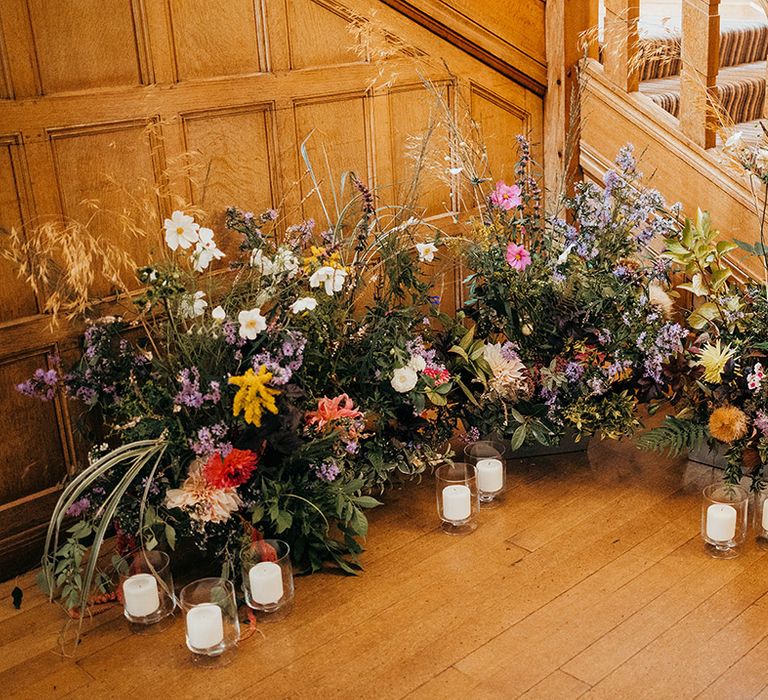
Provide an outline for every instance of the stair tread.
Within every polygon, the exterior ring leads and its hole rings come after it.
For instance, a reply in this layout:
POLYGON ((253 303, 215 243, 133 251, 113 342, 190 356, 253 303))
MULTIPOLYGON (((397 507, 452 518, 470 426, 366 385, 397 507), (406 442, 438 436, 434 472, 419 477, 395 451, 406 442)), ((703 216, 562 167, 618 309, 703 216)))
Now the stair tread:
MULTIPOLYGON (((726 67, 720 70, 717 84, 718 100, 731 120, 736 123, 750 122, 762 116, 766 90, 766 60, 760 60, 752 63, 726 67)), ((674 116, 679 116, 680 98, 680 75, 644 81, 640 85, 640 91, 674 116)))

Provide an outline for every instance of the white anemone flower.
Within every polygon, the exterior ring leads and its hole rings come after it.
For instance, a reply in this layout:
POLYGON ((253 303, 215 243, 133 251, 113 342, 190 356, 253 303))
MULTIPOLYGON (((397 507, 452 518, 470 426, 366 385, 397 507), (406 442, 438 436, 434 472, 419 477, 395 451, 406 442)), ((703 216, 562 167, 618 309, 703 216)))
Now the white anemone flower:
POLYGON ((255 309, 239 311, 238 320, 240 326, 239 331, 239 335, 243 338, 251 340, 255 339, 259 333, 265 330, 267 325, 266 319, 261 313, 260 308, 253 308, 255 309))
POLYGON ((276 253, 273 260, 274 270, 275 274, 286 274, 290 277, 294 277, 299 269, 299 260, 290 249, 281 246, 276 253))
POLYGON ((254 249, 251 254, 250 263, 251 267, 256 268, 263 276, 272 276, 275 272, 275 265, 272 260, 264 254, 261 249, 254 249))
POLYGON ((212 311, 212 317, 215 321, 219 322, 223 322, 226 318, 226 313, 224 309, 221 305, 217 305, 212 311))
POLYGON ((434 260, 434 256, 437 251, 437 247, 433 241, 428 243, 417 243, 416 246, 420 262, 431 262, 434 260))
POLYGON ((181 313, 188 318, 193 318, 201 316, 205 311, 209 303, 205 300, 205 293, 202 291, 196 291, 192 297, 188 296, 183 299, 181 303, 181 313))
POLYGON ((310 278, 309 283, 311 288, 318 288, 322 284, 327 295, 332 296, 337 292, 341 291, 348 273, 345 270, 328 266, 323 266, 314 272, 310 278))
POLYGON ((418 376, 416 372, 413 368, 406 366, 394 370, 391 380, 391 385, 398 393, 406 393, 412 390, 416 385, 418 381, 418 376))
POLYGON ((177 210, 172 213, 171 218, 164 220, 165 238, 167 244, 170 249, 174 251, 180 248, 187 249, 197 242, 199 226, 194 220, 192 216, 187 215, 177 210))
POLYGON ((199 228, 199 239, 196 245, 195 252, 192 257, 194 264, 194 269, 200 273, 207 268, 213 260, 220 260, 226 256, 217 246, 214 240, 214 232, 208 228, 199 228))
POLYGON ((295 301, 290 307, 292 314, 298 314, 305 311, 313 311, 317 306, 317 300, 312 297, 304 297, 295 301))
POLYGON ((426 361, 422 356, 418 355, 412 355, 407 366, 414 370, 416 372, 423 372, 426 368, 426 361))

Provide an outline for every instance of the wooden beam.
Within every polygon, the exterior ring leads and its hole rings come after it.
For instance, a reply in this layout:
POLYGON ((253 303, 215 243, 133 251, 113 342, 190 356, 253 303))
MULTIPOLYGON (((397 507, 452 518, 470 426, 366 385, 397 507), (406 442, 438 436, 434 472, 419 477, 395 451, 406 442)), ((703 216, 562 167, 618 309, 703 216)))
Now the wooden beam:
POLYGON ((638 46, 639 42, 638 27, 640 0, 605 0, 604 47, 604 60, 606 77, 615 85, 624 91, 633 92, 639 89, 638 46))
POLYGON ((563 191, 568 190, 578 171, 578 83, 578 63, 585 55, 597 58, 596 36, 598 17, 598 0, 577 3, 567 0, 547 0, 546 7, 547 78, 548 82, 544 106, 544 167, 545 185, 550 203, 563 191))
POLYGON ((682 62, 681 85, 680 125, 683 132, 696 143, 705 148, 713 148, 716 142, 716 128, 717 122, 715 112, 716 85, 719 67, 720 25, 719 6, 720 0, 683 0, 682 15, 682 35, 681 56, 682 62))

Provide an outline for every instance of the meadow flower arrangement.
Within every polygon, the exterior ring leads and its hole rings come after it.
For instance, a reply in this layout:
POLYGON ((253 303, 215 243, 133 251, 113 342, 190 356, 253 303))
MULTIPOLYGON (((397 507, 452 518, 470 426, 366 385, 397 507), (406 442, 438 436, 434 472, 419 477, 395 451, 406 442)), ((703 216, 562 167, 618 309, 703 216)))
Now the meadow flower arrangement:
POLYGON ((227 210, 226 231, 216 232, 199 224, 199 218, 177 209, 163 224, 164 250, 136 272, 142 289, 124 316, 90 320, 84 335, 82 359, 67 369, 55 360, 17 388, 46 402, 60 391, 84 404, 96 419, 99 434, 88 465, 65 488, 51 520, 44 565, 48 586, 70 607, 83 607, 94 586, 109 584, 97 561, 106 533, 116 531, 119 549, 172 547, 187 540, 236 576, 238 551, 253 540, 278 535, 290 543, 295 564, 303 571, 315 571, 329 563, 353 574, 367 529, 366 510, 380 504, 374 496, 396 473, 417 474, 442 457, 440 448, 452 432, 445 396, 453 389, 452 378, 432 344, 430 317, 436 314, 422 262, 433 259, 440 246, 433 229, 395 207, 376 210, 372 193, 352 175, 356 196, 325 231, 317 231, 313 220, 285 226, 276 210, 257 215, 234 208, 227 210))
POLYGON ((463 322, 454 324, 449 347, 456 364, 457 385, 468 396, 463 421, 483 433, 498 433, 511 437, 514 449, 527 441, 556 445, 568 431, 578 438, 598 433, 615 439, 632 433, 638 426, 637 405, 658 395, 667 383, 670 366, 681 352, 686 330, 670 318, 672 301, 664 290, 668 281, 665 261, 653 259, 646 247, 679 228, 676 212, 668 210, 658 191, 644 187, 630 146, 621 150, 614 170, 607 171, 602 188, 591 182, 576 183, 572 196, 564 197, 557 212, 545 212, 538 183, 531 175, 532 164, 527 143, 521 138, 515 184, 497 183, 473 225, 473 242, 466 253, 469 295, 464 312, 475 325, 468 333, 463 322))
POLYGON ((722 240, 707 214, 699 212, 695 220, 689 220, 679 235, 667 237, 664 255, 688 281, 677 286, 690 294, 694 302, 687 316, 687 325, 690 331, 680 369, 663 400, 675 408, 663 424, 641 437, 639 443, 642 448, 679 454, 708 445, 714 454, 721 453, 725 459, 725 480, 736 484, 746 475, 750 476, 755 488, 763 487, 764 465, 768 456, 768 340, 768 286, 754 282, 743 284, 736 281, 726 261, 726 255, 740 247, 764 260, 765 249, 762 241, 755 244, 722 240))

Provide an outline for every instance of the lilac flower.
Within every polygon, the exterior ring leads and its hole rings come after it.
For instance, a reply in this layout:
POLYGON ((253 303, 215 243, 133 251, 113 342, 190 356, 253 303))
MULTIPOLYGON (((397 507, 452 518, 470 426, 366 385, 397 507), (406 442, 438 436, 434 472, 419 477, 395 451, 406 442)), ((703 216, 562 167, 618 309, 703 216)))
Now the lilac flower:
POLYGON ((601 378, 597 377, 593 377, 586 382, 591 391, 593 396, 599 396, 605 393, 607 389, 605 383, 601 378))
POLYGON ((323 463, 314 470, 318 478, 327 482, 333 482, 338 476, 340 472, 339 466, 333 461, 323 463))
POLYGON ((615 162, 623 174, 628 175, 640 175, 636 170, 637 163, 634 154, 634 145, 630 143, 621 148, 615 160, 615 162))
POLYGON ((612 339, 612 335, 609 329, 599 329, 597 332, 597 336, 598 342, 602 344, 602 345, 606 345, 610 343, 612 339))
POLYGON ((480 430, 475 426, 471 426, 467 431, 465 436, 463 438, 464 442, 468 444, 479 441, 480 439, 480 430))
POLYGON ((582 377, 584 373, 584 366, 578 362, 570 361, 566 366, 564 373, 569 382, 575 383, 579 381, 582 377))
POLYGON ((359 443, 355 440, 347 442, 345 446, 345 450, 350 454, 356 454, 359 450, 359 443))
POLYGON ((762 411, 758 411, 753 421, 754 427, 761 432, 764 437, 768 437, 768 415, 762 411))
POLYGON ((74 517, 80 516, 90 508, 90 500, 86 497, 84 497, 72 503, 72 505, 66 510, 66 515, 74 517))
POLYGON ((192 408, 199 408, 203 405, 205 398, 203 394, 200 390, 200 375, 199 371, 195 366, 190 369, 185 368, 181 371, 178 378, 181 385, 179 390, 173 402, 177 405, 192 408))
POLYGON ((241 347, 245 344, 246 340, 239 335, 239 325, 231 321, 227 321, 222 325, 222 330, 225 342, 230 345, 241 347))
POLYGON ((26 396, 38 398, 43 401, 50 401, 54 399, 59 383, 59 375, 56 369, 48 369, 38 368, 34 372, 31 378, 19 384, 15 387, 18 392, 26 396))
POLYGON ((224 439, 227 437, 228 430, 225 424, 220 422, 207 427, 203 427, 198 430, 195 438, 190 440, 190 447, 196 455, 203 457, 209 456, 215 452, 219 452, 225 457, 232 449, 232 444, 224 439))

